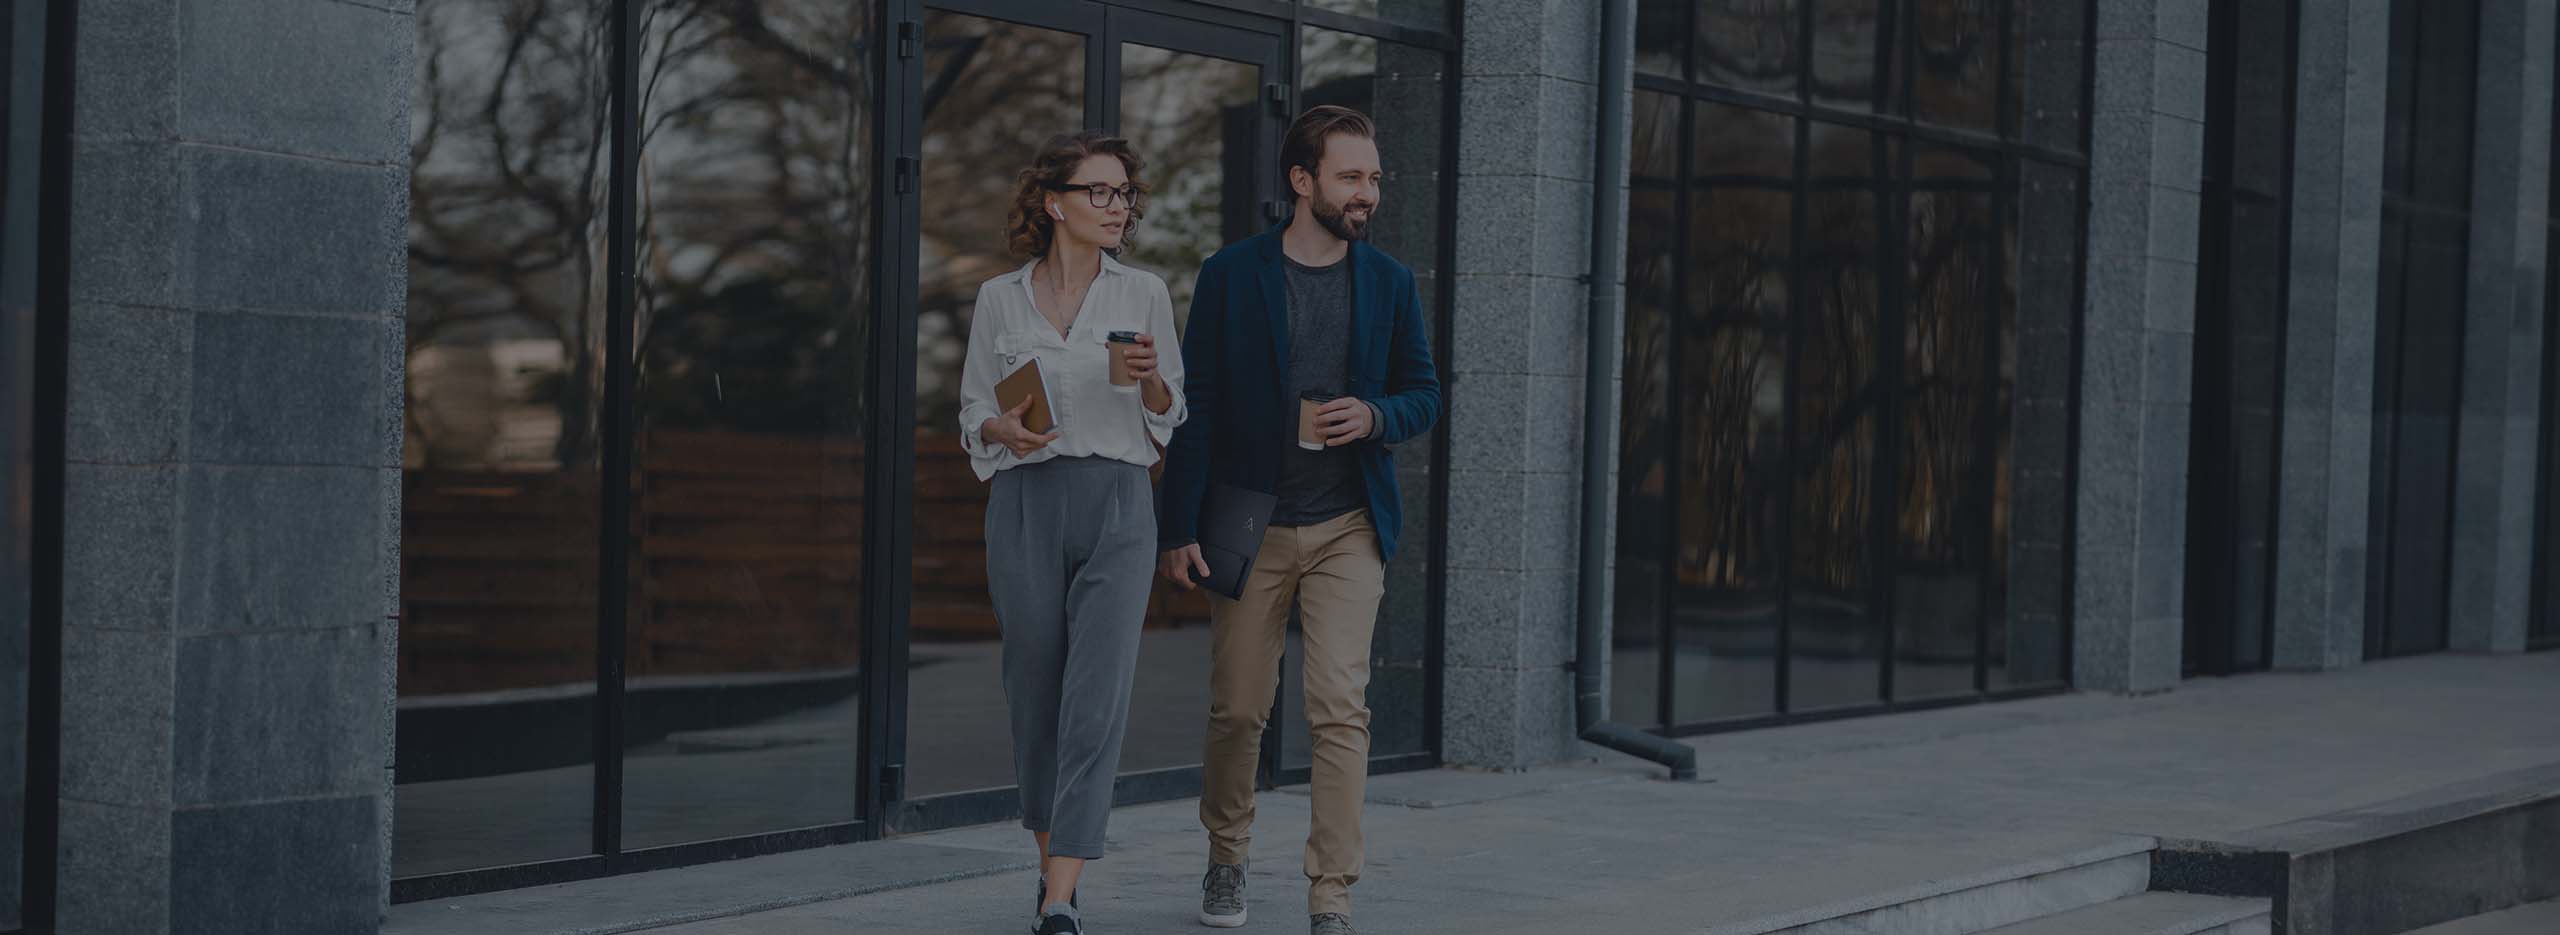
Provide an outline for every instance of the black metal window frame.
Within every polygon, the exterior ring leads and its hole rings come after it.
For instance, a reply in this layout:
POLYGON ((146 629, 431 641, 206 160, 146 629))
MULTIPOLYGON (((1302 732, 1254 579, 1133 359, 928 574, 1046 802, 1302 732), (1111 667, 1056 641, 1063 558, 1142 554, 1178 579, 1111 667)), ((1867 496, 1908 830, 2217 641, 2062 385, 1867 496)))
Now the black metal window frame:
MULTIPOLYGON (((878 328, 869 353, 872 411, 865 415, 865 490, 892 492, 864 512, 861 652, 885 676, 864 680, 854 788, 856 820, 682 844, 632 849, 623 847, 623 673, 630 577, 631 446, 635 424, 633 338, 641 39, 633 0, 616 0, 611 16, 610 191, 600 590, 596 640, 592 853, 577 857, 394 878, 391 901, 402 903, 692 865, 998 820, 1011 809, 1012 789, 965 792, 911 801, 904 798, 905 688, 912 580, 916 318, 889 310, 912 310, 916 304, 920 195, 910 173, 920 163, 922 59, 897 40, 920 32, 927 7, 1033 23, 1053 18, 1056 4, 1037 0, 865 0, 874 40, 865 65, 874 81, 871 181, 881 196, 870 221, 881 236, 870 283, 878 328)), ((1444 227, 1435 260, 1444 276, 1455 264, 1456 155, 1463 0, 1449 0, 1449 32, 1437 32, 1274 0, 1084 0, 1108 11, 1266 33, 1276 45, 1295 100, 1301 34, 1313 27, 1438 51, 1445 56, 1438 193, 1444 227)), ((1428 546, 1425 751, 1372 760, 1373 774, 1439 766, 1446 537, 1434 535, 1428 546)), ((1120 804, 1177 798, 1197 792, 1197 766, 1122 776, 1120 804)), ((1449 347, 1455 291, 1438 290, 1435 343, 1449 347)), ((1105 44, 1089 45, 1089 71, 1103 75, 1106 86, 1092 99, 1116 101, 1116 70, 1096 67, 1105 44)), ((1449 494, 1446 470, 1434 470, 1428 496, 1436 516, 1445 516, 1449 494)), ((1274 783, 1304 782, 1309 767, 1268 771, 1274 783)), ((1447 463, 1448 433, 1438 432, 1432 443, 1435 466, 1447 463)), ((1449 382, 1450 358, 1437 359, 1443 385, 1449 382)), ((1106 118, 1089 103, 1088 119, 1106 118)))
POLYGON ((0 9, 13 20, 6 29, 11 74, 0 76, 0 92, 11 96, 7 125, 0 130, 6 189, 0 214, 0 328, 9 332, 0 349, 22 340, 32 365, 22 386, 0 387, 0 397, 23 388, 26 399, 0 399, 0 419, 24 424, 0 425, 21 447, 26 499, 26 650, 24 778, 18 926, 20 931, 49 932, 54 929, 58 870, 64 512, 68 389, 71 174, 77 0, 19 0, 0 9))
MULTIPOLYGON (((2229 388, 2220 369, 2231 352, 2226 331, 2208 332, 2208 317, 2225 309, 2232 275, 2231 241, 2236 210, 2242 203, 2286 207, 2277 257, 2275 353, 2281 365, 2289 333, 2292 235, 2289 207, 2293 202, 2297 100, 2295 77, 2299 61, 2300 0, 2284 0, 2284 58, 2281 100, 2283 151, 2277 192, 2246 191, 2235 182, 2238 75, 2238 2, 2215 0, 2211 10, 2213 36, 2235 41, 2208 43, 2207 119, 2205 124, 2193 385, 2196 436, 2216 424, 2226 447, 2191 443, 2188 548, 2185 605, 2188 645, 2207 639, 2201 658, 2185 667, 2189 675, 2272 670, 2275 653, 2276 562, 2281 558, 2282 542, 2269 539, 2266 587, 2252 598, 2260 607, 2259 659, 2243 664, 2232 659, 2230 630, 2213 628, 2205 611, 2227 612, 2238 597, 2228 576, 2239 546, 2226 525, 2207 532, 2209 523, 2227 523, 2238 501, 2237 472, 2229 469, 2231 433, 2227 411, 2207 417, 2208 404, 2227 401, 2229 388)), ((2271 473, 2263 510, 2270 531, 2278 527, 2283 475, 2280 461, 2271 473)), ((2281 457, 2283 433, 2280 418, 2268 443, 2281 457)), ((2284 380, 2275 380, 2275 411, 2283 412, 2284 380)))
MULTIPOLYGON (((2560 282, 2555 282, 2553 259, 2560 258, 2560 165, 2554 165, 2548 196, 2544 277, 2541 401, 2537 439, 2537 486, 2532 585, 2525 645, 2533 652, 2560 648, 2560 595, 2553 594, 2552 563, 2560 557, 2560 482, 2560 434, 2560 386, 2560 282)), ((2560 128, 2560 77, 2556 77, 2551 115, 2560 128)), ((2555 29, 2554 49, 2560 49, 2560 29, 2555 29)))
MULTIPOLYGON (((1790 267, 1788 373, 1783 420, 1792 427, 1796 417, 1794 379, 1802 354, 1798 335, 1805 312, 1802 265, 1808 192, 1820 187, 1808 175, 1810 129, 1815 122, 1877 133, 1896 165, 1860 186, 1887 201, 1924 190, 1911 185, 1914 142, 1991 157, 1996 218, 2012 218, 2026 161, 2076 170, 2081 194, 2077 208, 2072 314, 2077 319, 2085 297, 2090 133, 2093 123, 2097 18, 2095 0, 2083 0, 2079 97, 2081 153, 2059 151, 2019 140, 2010 31, 2020 5, 2038 0, 2012 0, 2001 7, 1992 132, 1927 123, 1914 115, 1913 94, 1917 31, 1892 21, 1905 0, 1882 0, 1880 19, 1897 39, 1892 105, 1869 110, 1833 107, 1814 100, 1814 53, 1798 54, 1791 96, 1729 87, 1701 79, 1695 50, 1699 2, 1681 3, 1680 78, 1637 70, 1634 90, 1664 94, 1679 103, 1675 215, 1668 346, 1677 352, 1686 307, 1696 103, 1716 104, 1794 118, 1790 267)), ((1652 732, 1668 736, 1692 736, 2044 696, 2068 692, 2071 681, 2075 588, 2062 589, 2060 681, 1993 690, 1987 686, 1987 653, 1976 646, 1972 693, 1905 700, 1894 697, 1896 633, 1889 609, 1869 623, 1883 633, 1877 702, 1799 710, 1790 706, 1793 522, 1780 524, 1773 712, 1684 722, 1676 716, 1676 511, 1668 511, 1652 634, 1658 654, 1652 732)), ((1903 323, 1899 269, 1909 232, 1880 230, 1877 260, 1881 331, 1892 332, 1903 323)), ((2085 329, 2073 328, 2065 485, 2079 476, 2080 391, 2085 329)), ((1880 488, 1900 476, 1899 434, 1888 424, 1879 424, 1873 483, 1880 488)), ((1795 25, 1801 48, 1813 49, 1818 3, 1798 2, 1795 25)), ((1890 551, 1868 550, 1869 592, 1889 587, 1890 551)), ((2062 573, 2067 581, 2076 562, 2076 509, 2064 517, 2062 573)), ((1681 413, 1676 392, 1668 408, 1670 431, 1679 433, 1681 413)), ((1676 444, 1667 457, 1666 476, 1682 476, 1676 444)), ((1879 504, 1871 525, 1888 530, 1889 513, 1879 504)), ((1779 491, 1792 517, 1793 483, 1779 491)), ((1897 373, 1900 361, 1891 358, 1878 366, 1897 373)), ((1977 642, 1987 639, 1988 627, 1976 625, 1977 642)), ((1905 213, 1897 206, 1887 213, 1899 221, 1905 213)), ((1668 383, 1681 385, 1676 364, 1668 383)), ((1621 474, 1621 503, 1630 478, 1621 474)), ((1925 191, 1955 190, 1941 183, 1925 191)))

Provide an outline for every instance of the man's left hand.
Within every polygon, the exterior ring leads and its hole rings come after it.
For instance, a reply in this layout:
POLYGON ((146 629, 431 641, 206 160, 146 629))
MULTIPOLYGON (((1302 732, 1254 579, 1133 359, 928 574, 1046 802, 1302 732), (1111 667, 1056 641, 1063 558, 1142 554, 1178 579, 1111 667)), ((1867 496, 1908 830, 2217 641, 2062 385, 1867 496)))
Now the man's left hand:
POLYGON ((1316 422, 1318 434, 1328 447, 1346 445, 1369 437, 1375 429, 1373 411, 1367 403, 1355 398, 1343 397, 1324 404, 1317 411, 1316 422))

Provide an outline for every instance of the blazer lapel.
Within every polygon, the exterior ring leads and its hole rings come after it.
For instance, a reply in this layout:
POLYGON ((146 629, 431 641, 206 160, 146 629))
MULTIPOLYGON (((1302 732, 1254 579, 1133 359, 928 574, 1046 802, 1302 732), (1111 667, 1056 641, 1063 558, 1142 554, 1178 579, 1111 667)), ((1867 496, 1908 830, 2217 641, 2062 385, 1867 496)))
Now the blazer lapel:
POLYGON ((1263 290, 1264 306, 1270 332, 1276 387, 1283 398, 1294 396, 1290 389, 1290 348, 1291 336, 1279 237, 1275 234, 1265 234, 1260 277, 1263 290))

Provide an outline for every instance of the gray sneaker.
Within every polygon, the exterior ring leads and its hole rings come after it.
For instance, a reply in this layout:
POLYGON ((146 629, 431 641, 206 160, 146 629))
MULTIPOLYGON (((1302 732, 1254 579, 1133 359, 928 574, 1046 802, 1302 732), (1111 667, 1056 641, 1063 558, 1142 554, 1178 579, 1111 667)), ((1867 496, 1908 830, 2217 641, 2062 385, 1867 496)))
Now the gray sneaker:
POLYGON ((1340 913, 1319 913, 1310 916, 1311 935, 1357 935, 1348 916, 1340 913))
POLYGON ((1245 871, 1243 867, 1212 863, 1204 877, 1202 906, 1199 918, 1202 924, 1213 927, 1232 928, 1243 926, 1247 920, 1245 897, 1245 871))

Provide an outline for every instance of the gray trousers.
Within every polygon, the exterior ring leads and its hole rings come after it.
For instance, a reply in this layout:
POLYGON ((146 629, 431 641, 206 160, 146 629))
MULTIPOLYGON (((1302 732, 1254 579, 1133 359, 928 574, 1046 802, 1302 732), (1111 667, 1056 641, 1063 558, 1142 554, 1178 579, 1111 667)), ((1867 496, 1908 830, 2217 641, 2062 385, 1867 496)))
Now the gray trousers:
POLYGON ((1151 485, 1146 469, 1125 462, 1087 458, 1062 458, 1003 470, 995 476, 986 515, 989 588, 1003 639, 1003 677, 1010 716, 1024 828, 1051 833, 1050 855, 1091 859, 1102 857, 1144 618, 1154 574, 1156 533, 1151 485))

